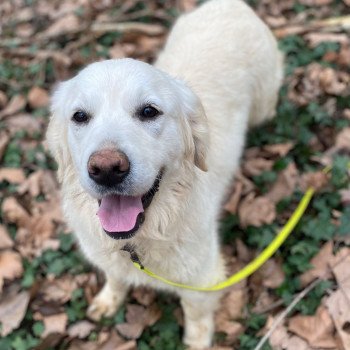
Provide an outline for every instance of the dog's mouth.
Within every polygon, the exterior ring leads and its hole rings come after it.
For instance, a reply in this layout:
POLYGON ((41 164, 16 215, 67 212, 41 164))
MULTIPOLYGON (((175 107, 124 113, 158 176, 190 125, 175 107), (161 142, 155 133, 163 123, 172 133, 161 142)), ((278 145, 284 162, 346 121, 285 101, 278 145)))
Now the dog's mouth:
POLYGON ((97 215, 104 230, 107 235, 115 239, 128 239, 134 236, 144 221, 145 219, 145 211, 150 205, 154 196, 158 190, 162 176, 162 172, 160 172, 156 178, 150 190, 142 196, 127 196, 116 194, 106 196, 99 200, 99 208, 97 215))

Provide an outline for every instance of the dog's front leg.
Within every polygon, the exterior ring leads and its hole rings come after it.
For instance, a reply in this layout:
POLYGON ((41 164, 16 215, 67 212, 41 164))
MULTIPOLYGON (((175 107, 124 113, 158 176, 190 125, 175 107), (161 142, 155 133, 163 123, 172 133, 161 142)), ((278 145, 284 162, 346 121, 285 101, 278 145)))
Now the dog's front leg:
POLYGON ((185 322, 185 326, 184 343, 192 349, 205 349, 210 347, 214 331, 214 313, 218 306, 221 293, 217 292, 191 292, 185 291, 180 293, 182 307, 184 312, 185 322))
POLYGON ((92 302, 87 311, 87 316, 91 319, 95 321, 99 320, 103 317, 111 317, 115 314, 119 307, 123 302, 125 298, 126 294, 128 290, 128 286, 123 283, 119 281, 114 277, 107 275, 105 285, 101 290, 95 297, 92 302))

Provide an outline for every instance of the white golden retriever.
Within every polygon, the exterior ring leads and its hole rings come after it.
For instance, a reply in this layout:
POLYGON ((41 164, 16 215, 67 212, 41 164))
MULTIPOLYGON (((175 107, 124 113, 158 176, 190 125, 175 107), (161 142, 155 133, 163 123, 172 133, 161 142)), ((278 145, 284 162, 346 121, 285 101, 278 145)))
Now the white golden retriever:
POLYGON ((120 250, 127 244, 135 250, 143 264, 158 274, 174 281, 196 286, 210 286, 226 278, 224 262, 220 254, 217 220, 224 197, 239 163, 247 127, 257 125, 273 116, 282 76, 282 57, 277 48, 276 41, 269 30, 247 5, 238 0, 211 0, 191 13, 180 16, 171 32, 165 47, 154 66, 131 59, 109 60, 89 65, 71 80, 61 83, 53 96, 52 113, 47 136, 50 147, 59 165, 58 176, 62 186, 62 198, 65 217, 78 238, 81 248, 91 262, 106 273, 106 283, 102 290, 94 299, 88 310, 89 317, 96 320, 103 316, 111 316, 121 304, 130 286, 145 285, 174 292, 180 296, 185 316, 185 343, 194 348, 203 348, 210 345, 214 329, 213 316, 221 293, 194 292, 170 287, 150 278, 134 267, 127 251, 120 250))

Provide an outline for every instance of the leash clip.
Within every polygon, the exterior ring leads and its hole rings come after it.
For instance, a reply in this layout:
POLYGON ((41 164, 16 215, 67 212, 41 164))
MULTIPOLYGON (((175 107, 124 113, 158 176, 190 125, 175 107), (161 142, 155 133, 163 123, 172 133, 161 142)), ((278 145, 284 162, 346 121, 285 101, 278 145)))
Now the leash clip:
POLYGON ((129 253, 130 254, 130 258, 132 262, 137 264, 140 266, 141 270, 144 270, 144 267, 139 258, 137 254, 134 246, 129 243, 128 243, 123 247, 120 249, 123 251, 125 251, 129 253))

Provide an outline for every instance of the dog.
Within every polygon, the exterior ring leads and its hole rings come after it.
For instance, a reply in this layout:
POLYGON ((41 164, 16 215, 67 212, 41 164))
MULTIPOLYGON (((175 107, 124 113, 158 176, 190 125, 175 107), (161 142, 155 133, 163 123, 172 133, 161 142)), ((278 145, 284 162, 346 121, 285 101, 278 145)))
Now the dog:
POLYGON ((121 304, 131 286, 143 285, 176 293, 180 298, 185 320, 184 343, 192 348, 201 349, 210 346, 214 330, 213 315, 218 305, 221 292, 197 292, 169 286, 146 275, 134 267, 126 250, 132 249, 145 266, 167 279, 194 286, 210 286, 225 279, 225 264, 220 252, 218 232, 218 217, 225 197, 239 163, 248 127, 255 126, 273 117, 282 79, 283 59, 275 39, 269 29, 242 0, 211 0, 193 11, 179 17, 172 30, 165 46, 154 65, 130 59, 108 60, 91 64, 70 80, 60 83, 52 96, 51 115, 47 135, 48 145, 58 164, 58 176, 62 189, 62 205, 66 220, 75 233, 82 250, 93 265, 105 272, 106 283, 88 309, 88 316, 94 320, 112 316, 121 304))

